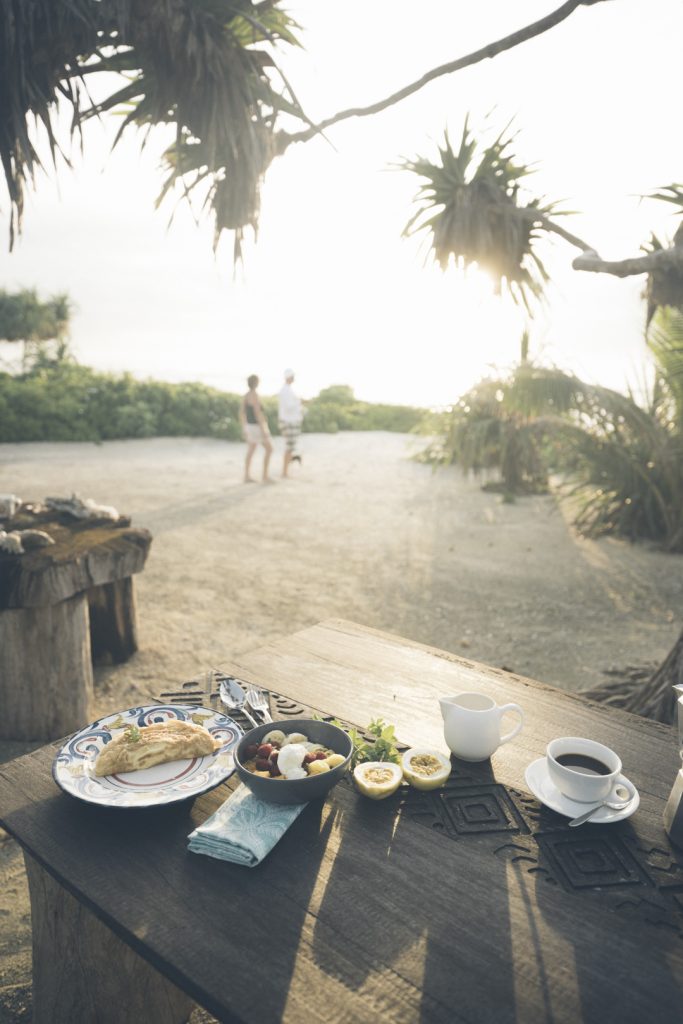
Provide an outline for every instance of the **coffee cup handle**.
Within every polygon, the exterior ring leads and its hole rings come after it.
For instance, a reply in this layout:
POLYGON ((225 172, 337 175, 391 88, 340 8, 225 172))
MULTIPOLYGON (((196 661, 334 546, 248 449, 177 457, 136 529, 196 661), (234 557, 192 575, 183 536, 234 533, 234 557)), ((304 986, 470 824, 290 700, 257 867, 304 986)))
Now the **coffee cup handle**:
POLYGON ((623 794, 623 790, 626 790, 629 802, 636 796, 636 787, 628 780, 623 777, 615 783, 607 799, 609 801, 623 801, 627 799, 623 794))
POLYGON ((511 711, 515 712, 519 715, 520 720, 512 730, 501 737, 500 743, 502 744, 508 742, 518 734, 522 727, 524 719, 524 714, 520 706, 514 703, 509 703, 499 707, 499 711, 501 712, 501 716, 507 711, 511 711))

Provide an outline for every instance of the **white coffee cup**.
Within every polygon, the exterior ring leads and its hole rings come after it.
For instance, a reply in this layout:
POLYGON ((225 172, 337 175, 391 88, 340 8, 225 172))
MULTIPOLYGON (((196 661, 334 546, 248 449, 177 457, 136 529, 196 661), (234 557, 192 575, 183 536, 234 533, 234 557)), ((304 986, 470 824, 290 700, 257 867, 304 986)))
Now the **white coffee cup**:
POLYGON ((564 796, 581 803, 594 803, 617 798, 616 787, 625 788, 631 796, 635 795, 635 787, 627 780, 619 777, 622 771, 622 761, 612 749, 596 741, 577 737, 558 737, 548 744, 546 754, 547 766, 551 781, 564 796))
POLYGON ((447 745, 455 756, 468 761, 480 761, 488 759, 500 745, 509 741, 521 730, 523 722, 523 712, 519 705, 511 703, 499 706, 488 695, 478 692, 466 692, 453 696, 441 698, 439 702, 444 722, 444 734, 447 745), (519 715, 520 720, 510 732, 501 736, 501 720, 507 711, 513 711, 519 715))

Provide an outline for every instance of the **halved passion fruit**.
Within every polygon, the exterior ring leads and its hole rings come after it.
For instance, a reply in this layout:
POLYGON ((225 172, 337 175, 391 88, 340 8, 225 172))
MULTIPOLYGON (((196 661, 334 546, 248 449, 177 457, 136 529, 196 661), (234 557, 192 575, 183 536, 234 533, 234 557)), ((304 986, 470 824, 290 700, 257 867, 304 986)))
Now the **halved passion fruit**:
POLYGON ((402 769, 404 778, 417 789, 424 790, 430 790, 442 786, 447 780, 451 772, 451 763, 449 758, 437 750, 429 748, 411 748, 402 755, 402 769))
POLYGON ((390 762, 365 762, 356 766, 353 773, 355 783, 360 792, 371 799, 378 800, 383 799, 395 793, 402 781, 403 773, 400 765, 390 762))

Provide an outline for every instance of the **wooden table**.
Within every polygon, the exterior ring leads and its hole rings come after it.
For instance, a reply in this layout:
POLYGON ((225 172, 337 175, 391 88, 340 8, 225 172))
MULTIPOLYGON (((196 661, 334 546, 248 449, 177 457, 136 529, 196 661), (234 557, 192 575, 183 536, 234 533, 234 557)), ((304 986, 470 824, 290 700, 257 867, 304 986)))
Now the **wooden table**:
POLYGON ((23 740, 50 740, 75 731, 92 717, 93 661, 124 662, 138 647, 133 575, 143 570, 152 540, 148 530, 132 528, 128 516, 114 521, 79 520, 47 509, 34 513, 22 509, 3 525, 7 529, 40 529, 53 538, 56 543, 17 555, 0 553, 0 739, 23 740))
MULTIPOLYGON (((187 805, 147 811, 112 811, 83 804, 57 791, 49 772, 56 746, 49 746, 0 768, 0 822, 25 847, 34 925, 34 1024, 147 1021, 168 1024, 186 1019, 189 996, 223 1021, 259 1024, 325 1022, 443 1024, 680 1022, 683 990, 683 854, 672 851, 662 827, 662 811, 678 766, 677 746, 671 728, 562 694, 554 688, 335 619, 241 657, 234 673, 288 696, 273 698, 274 717, 300 714, 311 705, 365 726, 376 715, 394 722, 403 741, 444 747, 437 696, 477 688, 500 702, 517 701, 526 711, 525 729, 486 763, 457 762, 447 788, 426 796, 410 789, 380 803, 366 801, 344 780, 322 804, 310 804, 260 867, 247 869, 186 852, 186 835, 225 798, 233 781, 187 805), (568 829, 565 819, 540 806, 525 788, 524 769, 556 734, 594 737, 616 748, 642 797, 635 816, 617 824, 568 829)), ((184 699, 203 699, 187 686, 184 699)))

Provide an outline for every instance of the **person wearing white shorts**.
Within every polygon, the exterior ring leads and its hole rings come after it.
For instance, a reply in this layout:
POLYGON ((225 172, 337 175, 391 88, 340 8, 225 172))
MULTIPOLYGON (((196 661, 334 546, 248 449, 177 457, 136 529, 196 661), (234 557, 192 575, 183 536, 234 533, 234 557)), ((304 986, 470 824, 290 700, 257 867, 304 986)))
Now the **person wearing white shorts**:
POLYGON ((256 447, 260 444, 264 446, 263 483, 274 483, 268 475, 269 463, 273 448, 268 425, 257 391, 259 380, 257 375, 250 375, 247 380, 249 390, 242 400, 239 417, 243 435, 247 445, 244 482, 255 482, 250 474, 251 463, 256 447))

